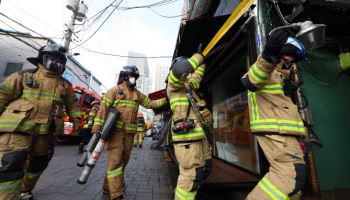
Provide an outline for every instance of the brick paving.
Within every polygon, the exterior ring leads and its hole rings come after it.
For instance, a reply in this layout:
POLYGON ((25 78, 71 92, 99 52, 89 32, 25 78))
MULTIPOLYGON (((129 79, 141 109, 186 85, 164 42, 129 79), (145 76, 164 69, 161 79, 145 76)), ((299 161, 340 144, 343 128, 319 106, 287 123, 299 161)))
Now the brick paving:
MULTIPOLYGON (((84 185, 77 184, 77 180, 83 168, 77 167, 76 164, 81 155, 77 153, 78 145, 65 144, 61 144, 55 147, 55 154, 52 160, 38 182, 33 192, 35 200, 108 200, 107 196, 102 194, 102 189, 103 181, 106 171, 106 155, 103 153, 89 178, 88 182, 84 185)), ((169 169, 173 167, 171 162, 164 161, 163 156, 163 152, 149 149, 150 144, 152 144, 151 138, 145 138, 144 147, 141 149, 134 147, 129 162, 125 171, 126 192, 125 196, 125 200, 171 200, 175 196, 169 169)))

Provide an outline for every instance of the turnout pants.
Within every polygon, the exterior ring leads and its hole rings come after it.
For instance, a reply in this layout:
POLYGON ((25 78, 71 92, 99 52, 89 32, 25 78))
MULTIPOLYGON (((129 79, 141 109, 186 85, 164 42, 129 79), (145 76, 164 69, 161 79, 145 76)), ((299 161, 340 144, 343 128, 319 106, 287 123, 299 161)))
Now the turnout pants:
POLYGON ((124 170, 129 160, 133 144, 134 134, 129 133, 125 133, 125 130, 117 131, 112 133, 110 138, 107 142, 107 178, 110 200, 120 196, 124 194, 125 188, 124 175, 124 170))
POLYGON ((175 200, 194 200, 198 189, 203 183, 206 178, 210 173, 212 168, 211 152, 207 143, 203 140, 194 142, 186 143, 178 143, 174 144, 175 154, 177 159, 179 163, 179 171, 180 173, 178 177, 177 184, 175 191, 175 200))
POLYGON ((144 132, 142 131, 138 131, 135 135, 134 139, 134 143, 132 144, 137 145, 142 145, 143 143, 144 132))
POLYGON ((0 136, 0 157, 1 161, 0 166, 0 200, 18 200, 20 192, 31 191, 42 173, 46 168, 51 158, 48 158, 47 154, 48 136, 46 135, 27 135, 12 133, 2 133, 0 136))
POLYGON ((256 186, 248 195, 246 199, 249 200, 283 200, 291 198, 292 199, 299 199, 298 194, 306 180, 306 168, 303 153, 295 136, 277 135, 257 135, 256 137, 270 165, 269 170, 256 186))

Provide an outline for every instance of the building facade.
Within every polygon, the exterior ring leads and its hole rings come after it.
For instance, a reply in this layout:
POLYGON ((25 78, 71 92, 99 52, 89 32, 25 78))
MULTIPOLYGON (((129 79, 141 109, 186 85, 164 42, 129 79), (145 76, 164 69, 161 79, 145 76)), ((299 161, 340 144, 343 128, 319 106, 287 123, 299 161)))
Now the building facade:
MULTIPOLYGON (((47 41, 47 38, 35 37, 25 33, 15 32, 0 32, 0 44, 2 48, 0 55, 0 83, 2 81, 13 73, 17 71, 36 68, 36 67, 26 60, 26 59, 30 57, 35 57, 38 55, 38 51, 33 48, 34 47, 38 49, 42 46, 46 45, 47 41), (7 35, 9 34, 13 36, 7 35)), ((102 93, 101 87, 102 83, 97 79, 75 59, 72 55, 68 54, 68 57, 66 65, 66 70, 62 76, 73 84, 92 90, 98 94, 102 93)))
MULTIPOLYGON (((152 88, 152 80, 149 76, 150 73, 147 59, 145 55, 143 54, 132 52, 128 52, 129 57, 127 61, 127 65, 134 65, 138 68, 140 75, 139 79, 138 77, 136 88, 140 91, 146 95, 147 95, 151 92, 152 88)), ((152 110, 148 109, 146 109, 140 106, 138 111, 142 112, 146 121, 153 121, 154 117, 154 114, 152 110)), ((116 76, 116 82, 117 82, 119 75, 118 73, 116 76)))
POLYGON ((165 81, 166 81, 167 76, 169 72, 169 67, 168 67, 164 65, 157 65, 155 69, 155 91, 159 91, 160 90, 165 89, 166 85, 165 81))

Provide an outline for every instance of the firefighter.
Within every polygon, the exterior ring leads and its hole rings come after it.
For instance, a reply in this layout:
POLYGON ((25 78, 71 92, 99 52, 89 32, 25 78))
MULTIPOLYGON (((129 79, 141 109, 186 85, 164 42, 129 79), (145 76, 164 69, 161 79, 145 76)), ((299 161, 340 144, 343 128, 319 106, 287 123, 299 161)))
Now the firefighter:
POLYGON ((137 132, 137 113, 139 105, 141 105, 146 108, 156 108, 161 106, 167 102, 165 98, 154 101, 150 99, 135 88, 137 80, 139 76, 139 72, 136 66, 128 65, 129 66, 124 66, 120 72, 117 85, 108 90, 104 97, 99 110, 96 116, 92 130, 93 133, 100 132, 105 122, 105 117, 110 107, 114 107, 121 112, 110 137, 107 142, 107 179, 110 199, 123 199, 123 195, 125 191, 125 186, 123 173, 128 162, 133 144, 134 136, 137 132))
POLYGON ((89 140, 91 137, 91 129, 93 125, 95 117, 98 111, 100 104, 100 100, 94 100, 91 104, 91 108, 89 112, 88 116, 83 127, 82 134, 82 139, 79 145, 79 153, 82 153, 85 145, 89 142, 89 140))
MULTIPOLYGON (((188 97, 185 95, 190 91, 194 91, 199 89, 201 80, 202 80, 205 72, 205 65, 202 64, 204 57, 200 54, 196 53, 191 58, 181 57, 175 59, 171 66, 167 81, 168 81, 167 94, 170 100, 170 106, 173 113, 172 132, 172 138, 174 145, 175 154, 179 164, 179 174, 175 191, 175 199, 188 200, 194 199, 199 188, 210 173, 212 168, 211 153, 205 132, 202 127, 201 121, 199 120, 191 107, 188 97)), ((200 111, 201 116, 211 125, 212 120, 212 116, 209 110, 205 108, 205 102, 197 96, 196 103, 200 111)))
POLYGON ((306 133, 303 122, 298 112, 298 108, 286 94, 285 89, 290 87, 286 84, 289 77, 289 68, 291 64, 303 61, 306 57, 306 52, 302 43, 296 39, 290 36, 288 32, 281 30, 272 33, 266 43, 263 53, 251 67, 241 80, 243 84, 248 90, 248 101, 250 117, 250 127, 265 155, 270 165, 268 173, 263 177, 255 188, 247 196, 247 200, 288 199, 291 197, 295 199, 299 198, 297 193, 300 191, 306 180, 306 167, 303 152, 298 142, 298 138, 306 133))
POLYGON ((142 113, 140 112, 138 112, 137 115, 137 133, 134 138, 134 147, 140 146, 138 147, 141 148, 142 148, 144 138, 145 126, 145 121, 142 113))
POLYGON ((47 45, 40 48, 37 57, 26 59, 38 67, 34 70, 16 72, 11 75, 0 84, 0 157, 1 161, 0 168, 0 200, 17 200, 21 190, 21 195, 20 199, 33 199, 31 192, 40 176, 47 166, 52 157, 53 151, 53 134, 50 129, 55 125, 62 130, 63 124, 63 104, 74 124, 74 133, 79 132, 81 115, 77 100, 69 82, 61 77, 65 69, 66 57, 65 49, 50 41, 48 41, 47 45), (56 124, 55 118, 61 123, 56 124))

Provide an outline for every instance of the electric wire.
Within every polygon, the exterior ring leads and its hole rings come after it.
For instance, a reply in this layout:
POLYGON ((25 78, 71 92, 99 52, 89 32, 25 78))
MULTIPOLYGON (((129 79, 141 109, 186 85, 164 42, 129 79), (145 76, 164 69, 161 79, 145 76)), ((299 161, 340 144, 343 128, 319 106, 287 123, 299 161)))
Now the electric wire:
POLYGON ((110 7, 118 0, 114 0, 114 1, 104 8, 88 19, 86 20, 88 21, 94 18, 95 18, 91 23, 86 26, 88 27, 85 27, 80 30, 75 32, 75 33, 79 33, 80 32, 85 31, 92 27, 92 25, 93 25, 98 22, 98 21, 102 16, 108 9, 110 7))
MULTIPOLYGON (((17 32, 20 32, 18 31, 10 25, 5 22, 4 21, 0 19, 0 22, 4 23, 6 25, 12 29, 17 32)), ((39 46, 41 46, 39 43, 29 38, 26 38, 39 46)))
POLYGON ((61 31, 57 29, 51 25, 40 19, 34 16, 28 12, 24 9, 20 7, 19 6, 12 3, 10 2, 12 1, 8 1, 8 3, 12 4, 11 5, 25 13, 38 21, 39 21, 44 24, 48 27, 50 27, 50 28, 55 30, 56 31, 61 31))
POLYGON ((30 44, 26 41, 22 39, 15 36, 15 35, 8 31, 0 28, 0 31, 5 33, 6 34, 16 39, 17 40, 21 41, 22 42, 36 50, 40 50, 39 49, 30 44))
POLYGON ((88 37, 88 38, 78 45, 70 49, 71 50, 76 48, 84 44, 92 38, 100 29, 104 24, 110 17, 117 8, 123 1, 124 0, 120 0, 118 4, 117 5, 107 17, 98 28, 97 28, 93 34, 88 37))
POLYGON ((165 58, 172 58, 172 56, 131 56, 116 54, 107 53, 93 50, 87 48, 82 46, 80 46, 81 48, 85 50, 93 53, 105 55, 110 56, 112 56, 126 58, 148 58, 152 59, 165 58))

